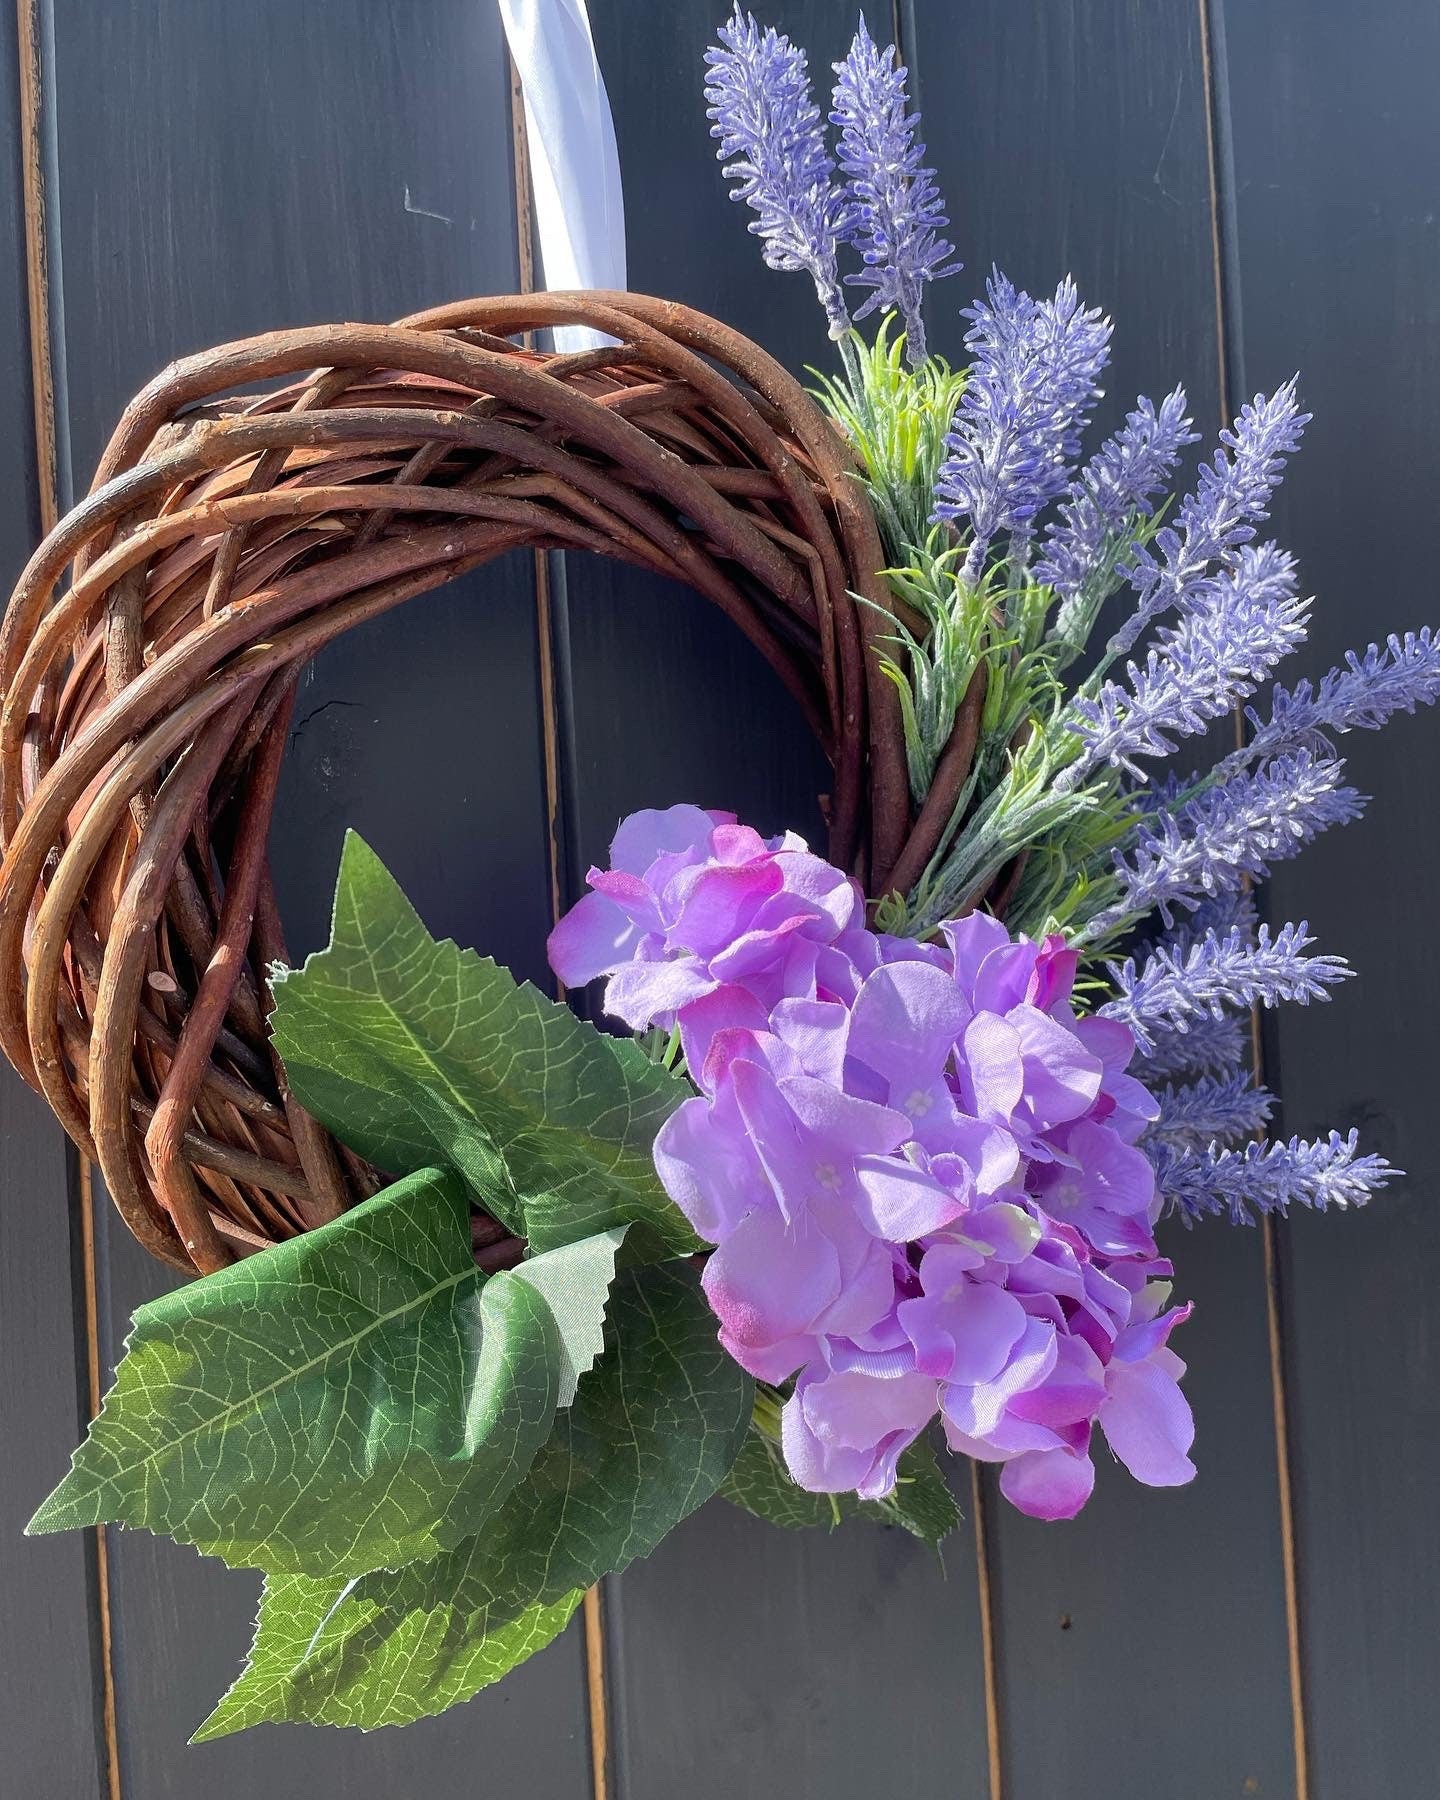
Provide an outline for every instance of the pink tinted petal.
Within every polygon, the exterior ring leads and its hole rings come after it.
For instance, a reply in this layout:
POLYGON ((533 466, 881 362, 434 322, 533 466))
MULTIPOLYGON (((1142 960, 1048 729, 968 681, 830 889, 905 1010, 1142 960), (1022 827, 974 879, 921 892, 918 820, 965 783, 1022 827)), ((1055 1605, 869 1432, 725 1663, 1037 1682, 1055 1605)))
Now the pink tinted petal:
POLYGON ((770 852, 765 842, 753 828, 737 823, 732 819, 718 824, 711 835, 711 851, 717 862, 727 865, 739 865, 767 858, 770 852))
POLYGON ((714 826, 712 816, 693 806, 679 805, 664 810, 646 809, 633 813, 620 824, 610 847, 610 860, 612 868, 643 876, 659 855, 666 853, 680 853, 708 845, 714 826))
POLYGON ((701 1284, 725 1332, 739 1344, 763 1349, 806 1332, 841 1292, 840 1263, 834 1245, 809 1219, 801 1217, 788 1224, 774 1210, 757 1209, 740 1222, 707 1261, 701 1284))
POLYGON ((707 957, 717 957, 731 947, 746 929, 760 901, 779 888, 780 874, 770 861, 732 866, 712 865, 684 874, 675 885, 682 895, 678 913, 669 928, 669 943, 707 957))
POLYGON ((897 1243, 908 1243, 942 1228, 963 1213, 963 1204, 950 1192, 917 1167, 897 1157, 864 1157, 855 1163, 859 1190, 857 1213, 865 1227, 876 1236, 897 1243))
POLYGON ((1047 1013, 1069 999, 1079 961, 1079 951, 1067 948, 1063 936, 1053 932, 1044 940, 1026 995, 1029 1003, 1047 1013))
POLYGON ((719 1333, 719 1340, 726 1353, 756 1379, 774 1384, 785 1381, 798 1370, 817 1357, 820 1340, 810 1334, 783 1339, 776 1344, 757 1347, 742 1344, 722 1329, 719 1333))
POLYGON ((623 965, 612 974, 606 989, 604 1003, 606 1011, 634 1030, 643 1030, 653 1023, 668 1027, 672 1024, 679 1009, 711 992, 717 984, 696 959, 686 958, 680 961, 631 963, 623 965))
POLYGON ((1107 1397, 1099 1412, 1099 1421, 1112 1450, 1135 1478, 1146 1485, 1161 1487, 1183 1485, 1193 1478, 1197 1470, 1187 1454, 1195 1438, 1192 1411, 1173 1378, 1153 1360, 1137 1364, 1113 1363, 1107 1373, 1107 1397))
POLYGON ((722 1032, 745 1031, 752 1034, 764 1031, 767 1024, 766 1012, 756 999, 742 987, 725 985, 684 1004, 678 1013, 682 1049, 687 1069, 703 1090, 713 1093, 729 1060, 728 1056, 711 1071, 706 1068, 716 1036, 722 1032))
POLYGON ((582 897, 557 923, 547 939, 547 957, 557 977, 566 987, 578 987, 627 963, 634 954, 644 931, 624 909, 600 893, 591 893, 582 897))
POLYGON ((1095 1470, 1088 1454, 1076 1454, 1066 1448, 1044 1451, 1031 1451, 1007 1463, 1001 1474, 1000 1487, 1002 1493, 1022 1514, 1048 1521, 1074 1518, 1084 1506, 1093 1491, 1095 1470))

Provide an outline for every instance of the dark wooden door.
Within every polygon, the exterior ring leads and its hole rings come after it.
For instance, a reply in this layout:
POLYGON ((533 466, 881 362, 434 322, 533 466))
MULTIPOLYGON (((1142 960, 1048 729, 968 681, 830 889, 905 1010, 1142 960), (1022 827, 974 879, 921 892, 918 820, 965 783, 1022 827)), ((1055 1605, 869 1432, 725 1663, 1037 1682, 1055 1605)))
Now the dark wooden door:
MULTIPOLYGON (((1209 1800, 1251 1794, 1330 1800, 1428 1800, 1437 1791, 1440 1403, 1431 1033, 1440 987, 1425 898, 1440 731, 1432 716, 1354 745, 1352 765, 1378 804, 1287 872, 1272 898, 1363 971, 1332 1006, 1287 1017, 1264 1046, 1288 1132, 1354 1124, 1411 1174, 1370 1216, 1177 1235, 1202 1474, 1190 1490, 1153 1494, 1106 1475, 1081 1522, 1049 1527, 1016 1516, 959 1469, 967 1520, 940 1573, 909 1541, 852 1526, 828 1539, 797 1540, 714 1503, 622 1579, 549 1651, 472 1705, 401 1734, 270 1727, 190 1750, 184 1740, 239 1663, 256 1583, 140 1533, 22 1541, 21 1523, 61 1470, 136 1305, 167 1281, 112 1223, 41 1107, 8 1075, 0 1092, 0 1800, 511 1797, 995 1800, 1209 1800)), ((1417 0, 904 0, 894 9, 967 272, 936 296, 931 337, 957 356, 961 305, 993 261, 1032 288, 1069 271, 1118 324, 1110 409, 1183 378, 1206 426, 1299 365, 1314 420, 1279 522, 1320 599, 1305 668, 1434 614, 1435 409, 1440 396, 1440 11, 1417 0)), ((509 71, 493 0, 23 0, 0 11, 0 375, 10 451, 0 495, 2 573, 17 571, 50 506, 83 491, 109 425, 132 390, 173 355, 271 326, 331 318, 383 319, 450 297, 521 284, 509 71)), ((568 895, 624 810, 685 799, 734 808, 763 828, 816 829, 817 758, 772 677, 721 619, 684 591, 587 558, 511 558, 346 638, 318 662, 298 703, 275 852, 293 950, 319 943, 343 827, 365 832, 433 926, 543 979, 552 869, 568 895)), ((631 285, 715 311, 798 368, 824 350, 804 281, 766 273, 720 185, 703 119, 699 64, 722 0, 590 0, 626 177, 631 285)), ((825 66, 849 39, 855 0, 774 0, 766 10, 825 66)))

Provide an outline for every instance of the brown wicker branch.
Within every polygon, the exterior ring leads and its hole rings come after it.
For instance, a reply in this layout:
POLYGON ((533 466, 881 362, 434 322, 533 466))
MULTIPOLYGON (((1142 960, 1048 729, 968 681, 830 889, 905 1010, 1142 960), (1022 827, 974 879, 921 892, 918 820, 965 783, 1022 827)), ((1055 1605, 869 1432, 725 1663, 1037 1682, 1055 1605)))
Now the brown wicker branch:
MULTIPOLYGON (((683 306, 607 292, 464 301, 387 327, 350 324, 277 332, 183 359, 158 375, 126 409, 86 499, 48 536, 20 577, 0 634, 0 1045, 101 1169, 123 1218, 148 1249, 183 1268, 207 1270, 331 1217, 376 1189, 379 1178, 305 1114, 266 1059, 264 969, 286 953, 264 853, 294 688, 306 661, 335 636, 516 546, 587 549, 685 582, 727 613, 777 672, 835 765, 830 854, 880 883, 920 854, 929 820, 912 837, 899 706, 873 650, 885 622, 855 597, 884 601, 879 536, 848 445, 797 381, 742 335, 683 306), (510 340, 559 322, 591 325, 618 340, 600 351, 547 357, 510 340)), ((478 1254, 502 1267, 520 1247, 482 1228, 478 1254)))

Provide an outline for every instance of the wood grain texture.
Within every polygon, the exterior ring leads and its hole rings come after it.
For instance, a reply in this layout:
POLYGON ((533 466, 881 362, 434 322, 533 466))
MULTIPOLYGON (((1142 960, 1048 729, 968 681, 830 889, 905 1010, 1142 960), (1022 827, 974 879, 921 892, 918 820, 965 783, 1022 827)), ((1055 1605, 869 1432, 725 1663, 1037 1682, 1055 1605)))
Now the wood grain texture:
MULTIPOLYGON (((1170 1233, 1179 1293, 1197 1302, 1178 1348, 1192 1367, 1186 1386, 1197 1416, 1199 1477, 1190 1489, 1162 1494, 1138 1487, 1101 1453, 1097 1495, 1076 1523, 1048 1526, 1024 1519, 1002 1501, 990 1507, 1004 1792, 1013 1800, 1092 1790, 1125 1800, 1162 1792, 1176 1800, 1205 1800, 1222 1793, 1293 1793, 1283 1584, 1268 1372, 1263 1254, 1257 1234, 1213 1230, 1170 1233), (1116 1758, 1115 1706, 1144 1721, 1144 1756, 1116 1758)), ((1096 433, 1114 427, 1140 391, 1157 397, 1183 379, 1200 429, 1214 436, 1220 404, 1211 194, 1199 13, 1192 0, 1089 0, 1083 5, 971 0, 962 32, 945 0, 911 0, 904 11, 931 151, 968 270, 930 298, 930 335, 939 351, 958 358, 963 323, 954 312, 994 263, 1030 291, 1048 291, 1066 271, 1115 321, 1114 355, 1096 433)))
MULTIPOLYGON (((1350 956, 1360 975, 1328 1008, 1275 1016, 1268 1043, 1284 1090, 1286 1131, 1357 1127, 1367 1143, 1407 1169, 1407 1179, 1358 1218, 1301 1218, 1279 1231, 1292 1414, 1302 1634, 1308 1689, 1313 1796, 1325 1800, 1372 1794, 1402 1800, 1433 1794, 1440 1753, 1433 1699, 1440 1673, 1434 1621, 1440 1597, 1433 1500, 1440 1477, 1440 1350, 1433 1279, 1440 1264, 1439 1159, 1433 1132, 1433 1022, 1440 999, 1440 966, 1428 942, 1427 886, 1438 868, 1431 824, 1440 760, 1440 721, 1428 714, 1345 740, 1352 780, 1375 797, 1366 819, 1320 841, 1274 880, 1268 906, 1277 919, 1306 915, 1323 948, 1350 956)), ((1234 165, 1235 237, 1244 329, 1243 392, 1270 386, 1300 366, 1302 398, 1315 415, 1277 511, 1276 534, 1299 555, 1304 583, 1318 594, 1311 640, 1294 673, 1320 674, 1353 644, 1436 619, 1430 544, 1440 391, 1440 129, 1429 78, 1440 54, 1440 13, 1420 0, 1321 0, 1308 7, 1252 0, 1222 9, 1234 165)))
MULTIPOLYGON (((170 357, 229 337, 300 320, 391 318, 441 298, 515 288, 516 242, 503 39, 496 11, 460 0, 424 0, 401 9, 373 0, 304 8, 273 0, 240 9, 175 0, 56 9, 58 180, 69 430, 80 488, 126 396, 170 357)), ((342 830, 355 825, 383 855, 436 932, 485 947, 527 976, 542 975, 547 891, 532 562, 515 556, 345 639, 320 660, 299 695, 274 844, 277 882, 295 956, 323 942, 342 830)), ((129 1533, 111 1538, 120 1735, 125 1797, 385 1794, 389 1800, 527 1789, 570 1800, 589 1793, 583 1638, 578 1626, 508 1683, 434 1723, 371 1737, 277 1726, 191 1750, 184 1740, 238 1668, 253 1617, 256 1583, 168 1543, 129 1533)), ((114 1355, 131 1309, 166 1280, 101 1208, 102 1306, 114 1355)))
MULTIPOLYGON (((8 1372, 0 1392, 0 1583, 4 1620, 0 1634, 0 1794, 73 1795, 79 1800, 97 1800, 105 1788, 98 1622, 91 1548, 84 1538, 28 1540, 20 1535, 48 1480, 62 1472, 85 1413, 84 1311, 76 1299, 69 1164, 63 1140, 42 1102, 7 1067, 0 1075, 0 1366, 8 1372)), ((44 400, 35 408, 28 310, 17 9, 0 6, 0 368, 12 449, 0 498, 0 564, 9 578, 21 567, 43 516, 35 447, 47 434, 31 429, 32 416, 47 423, 44 400)))
MULTIPOLYGON (((609 1686, 618 1793, 626 1800, 665 1800, 681 1789, 696 1800, 784 1792, 810 1797, 869 1792, 982 1795, 986 1785, 985 1691, 969 1530, 948 1546, 943 1584, 922 1548, 894 1533, 853 1529, 809 1543, 712 1503, 646 1562, 607 1584, 611 1651, 609 1686)), ((601 859, 618 818, 635 807, 689 800, 730 809, 766 832, 792 827, 823 843, 816 796, 828 786, 828 769, 777 684, 738 635, 687 591, 583 558, 565 557, 564 586, 572 684, 568 695, 574 865, 601 859)), ((615 119, 626 192, 630 286, 692 302, 746 331, 795 371, 826 356, 823 322, 808 278, 767 271, 741 211, 727 199, 704 115, 702 54, 724 9, 710 0, 679 0, 661 9, 595 0, 590 11, 615 119)), ((822 80, 855 29, 850 0, 806 0, 764 13, 806 48, 822 80)))

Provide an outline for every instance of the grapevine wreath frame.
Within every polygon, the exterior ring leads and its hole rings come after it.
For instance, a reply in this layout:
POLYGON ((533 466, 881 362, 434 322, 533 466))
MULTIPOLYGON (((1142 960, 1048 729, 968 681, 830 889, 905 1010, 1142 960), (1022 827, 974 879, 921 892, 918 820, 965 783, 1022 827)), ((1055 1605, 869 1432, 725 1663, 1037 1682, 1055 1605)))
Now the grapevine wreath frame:
MULTIPOLYGON (((298 1106, 266 1032, 266 968, 287 956, 265 852, 296 684, 311 657, 342 633, 513 548, 590 550, 682 580, 719 606, 762 652, 802 710, 835 770, 827 805, 831 856, 877 894, 910 886, 934 850, 972 758, 982 696, 970 693, 920 815, 911 817, 898 695, 874 648, 888 633, 880 535, 848 444, 802 386, 745 335, 673 301, 591 291, 470 299, 384 325, 336 324, 272 332, 177 360, 126 408, 85 500, 52 530, 19 579, 0 632, 0 1045, 101 1173, 125 1224, 150 1253, 201 1274, 337 1216, 383 1181, 298 1106), (548 354, 511 340, 556 325, 587 325, 617 342, 577 354, 548 354)), ((520 1253, 499 1224, 476 1218, 476 1255, 497 1267, 520 1253)))

